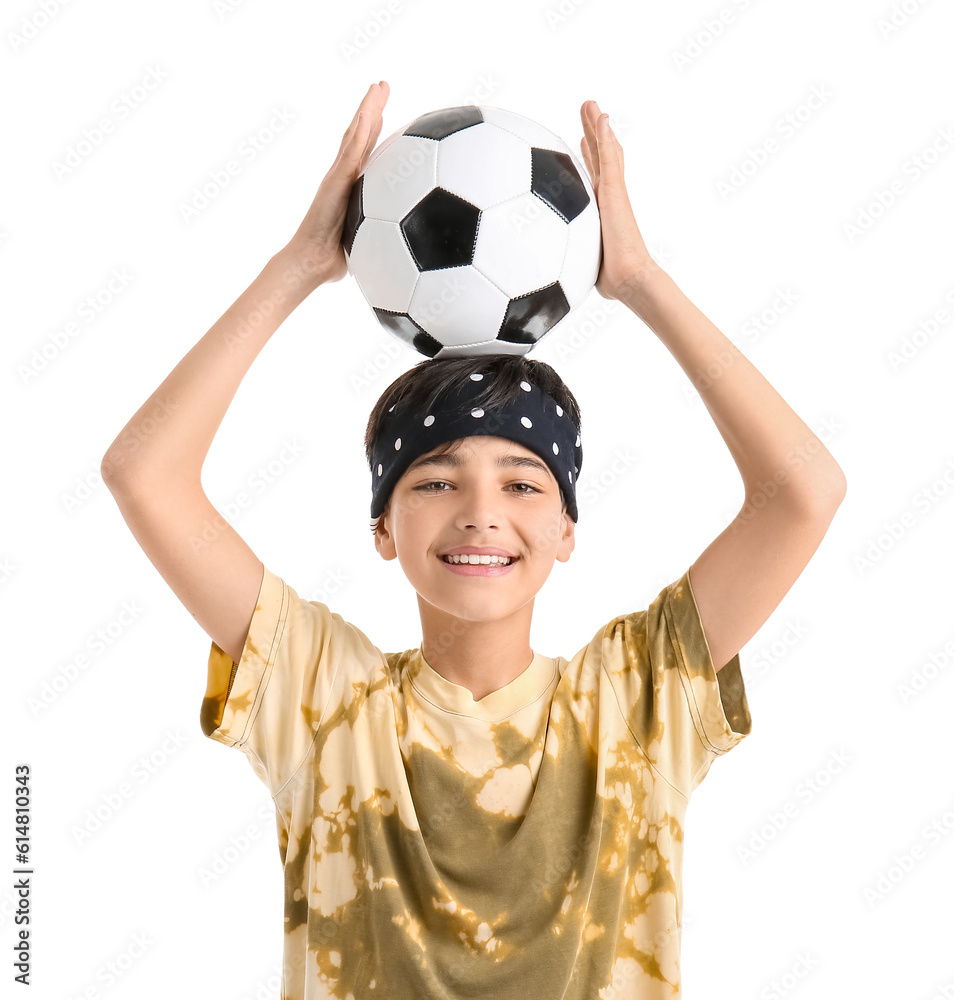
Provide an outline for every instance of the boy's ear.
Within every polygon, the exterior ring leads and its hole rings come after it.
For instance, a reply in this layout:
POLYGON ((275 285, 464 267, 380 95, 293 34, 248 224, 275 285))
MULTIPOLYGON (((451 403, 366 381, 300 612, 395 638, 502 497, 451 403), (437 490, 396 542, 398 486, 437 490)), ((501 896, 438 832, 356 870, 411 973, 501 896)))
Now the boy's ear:
POLYGON ((397 557, 396 550, 390 530, 390 499, 384 510, 377 520, 374 533, 375 546, 377 550, 385 560, 391 560, 397 557))
POLYGON ((564 525, 564 530, 560 540, 556 557, 558 561, 567 562, 570 556, 575 547, 575 523, 569 515, 564 504, 562 514, 564 525))

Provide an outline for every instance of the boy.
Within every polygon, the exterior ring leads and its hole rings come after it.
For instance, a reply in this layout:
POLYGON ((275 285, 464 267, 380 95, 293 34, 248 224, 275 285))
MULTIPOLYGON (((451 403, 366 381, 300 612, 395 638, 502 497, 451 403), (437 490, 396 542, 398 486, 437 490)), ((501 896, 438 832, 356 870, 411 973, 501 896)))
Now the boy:
POLYGON ((622 150, 595 102, 584 103, 582 152, 598 198, 604 247, 597 291, 624 302, 659 336, 696 385, 742 474, 746 501, 736 520, 645 610, 615 617, 570 659, 538 655, 528 644, 534 598, 554 565, 573 552, 581 442, 577 402, 550 366, 527 358, 499 355, 420 362, 388 387, 371 414, 365 441, 371 474, 374 541, 383 559, 397 558, 419 598, 421 647, 387 655, 323 603, 305 601, 256 557, 206 499, 199 478, 207 450, 239 383, 268 337, 312 290, 347 273, 339 242, 349 191, 378 138, 388 87, 369 88, 305 219, 293 238, 129 422, 137 431, 163 406, 147 439, 122 432, 103 460, 103 476, 146 554, 213 640, 201 724, 206 735, 243 751, 274 799, 285 885, 283 998, 565 998, 678 998, 683 824, 688 798, 715 760, 751 731, 738 652, 774 610, 816 550, 845 494, 845 477, 828 451, 733 345, 693 306, 646 252, 624 187, 622 150), (277 306, 247 337, 235 334, 244 316, 266 297, 277 306), (215 544, 194 552, 187 542, 209 518, 221 528, 215 544))

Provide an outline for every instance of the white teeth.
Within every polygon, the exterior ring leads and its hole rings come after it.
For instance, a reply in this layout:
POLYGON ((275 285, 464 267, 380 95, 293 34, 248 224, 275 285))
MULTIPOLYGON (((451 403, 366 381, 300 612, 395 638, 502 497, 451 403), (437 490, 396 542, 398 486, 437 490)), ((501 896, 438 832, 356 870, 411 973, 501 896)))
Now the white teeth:
POLYGON ((512 561, 511 557, 506 557, 472 554, 467 554, 463 555, 451 555, 441 557, 446 561, 456 564, 462 563, 476 565, 476 564, 491 565, 509 565, 512 561))

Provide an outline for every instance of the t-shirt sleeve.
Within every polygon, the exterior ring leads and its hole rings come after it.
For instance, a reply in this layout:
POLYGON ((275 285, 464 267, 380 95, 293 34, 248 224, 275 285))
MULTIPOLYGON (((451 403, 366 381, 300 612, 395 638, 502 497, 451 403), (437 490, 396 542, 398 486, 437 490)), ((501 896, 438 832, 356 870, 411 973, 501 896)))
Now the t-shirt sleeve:
POLYGON ((243 751, 256 775, 267 785, 272 796, 276 796, 309 757, 318 728, 334 688, 336 676, 351 664, 372 662, 378 651, 362 633, 322 603, 305 601, 279 577, 266 567, 241 657, 237 665, 213 640, 208 661, 208 682, 200 713, 200 725, 205 736, 243 751))
POLYGON ((613 684, 627 727, 655 771, 687 798, 702 781, 715 758, 734 748, 752 729, 738 653, 716 673, 687 571, 677 580, 664 587, 647 610, 620 616, 608 624, 603 633, 603 663, 613 684))

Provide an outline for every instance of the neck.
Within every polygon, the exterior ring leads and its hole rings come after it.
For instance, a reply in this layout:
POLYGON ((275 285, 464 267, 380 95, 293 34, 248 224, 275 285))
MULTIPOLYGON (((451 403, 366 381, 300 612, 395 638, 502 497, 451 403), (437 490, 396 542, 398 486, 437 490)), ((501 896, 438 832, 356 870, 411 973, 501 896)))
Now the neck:
POLYGON ((506 618, 489 621, 472 621, 454 616, 431 605, 418 595, 423 636, 420 650, 427 663, 446 680, 468 689, 476 702, 508 684, 526 670, 532 662, 534 654, 529 642, 529 635, 533 604, 532 600, 506 618))

